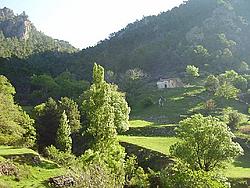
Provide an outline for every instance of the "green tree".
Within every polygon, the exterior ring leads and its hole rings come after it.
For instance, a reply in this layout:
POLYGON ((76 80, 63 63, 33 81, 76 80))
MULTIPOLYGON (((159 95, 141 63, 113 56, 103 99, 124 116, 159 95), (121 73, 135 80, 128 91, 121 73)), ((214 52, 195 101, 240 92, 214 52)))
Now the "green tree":
POLYGON ((229 127, 231 130, 235 130, 239 127, 240 123, 242 123, 243 122, 245 118, 243 114, 239 113, 237 110, 233 110, 233 109, 229 107, 230 108, 223 109, 223 119, 229 127))
POLYGON ((55 138, 56 138, 56 134, 59 124, 60 115, 58 111, 58 107, 56 102, 54 99, 50 98, 46 102, 39 105, 34 108, 35 116, 37 131, 38 138, 37 140, 38 148, 40 152, 43 152, 45 148, 52 145, 56 145, 55 138))
POLYGON ((82 104, 82 113, 86 119, 86 126, 90 133, 93 128, 97 135, 92 135, 99 138, 105 137, 102 132, 106 129, 105 134, 110 135, 116 135, 117 130, 118 132, 127 131, 129 124, 128 120, 129 118, 130 109, 125 99, 124 94, 118 91, 118 86, 110 84, 104 81, 104 69, 96 64, 93 71, 93 83, 88 91, 85 92, 83 96, 84 100, 82 104), (104 127, 103 122, 107 122, 107 128, 104 127), (102 117, 102 121, 101 119, 96 120, 94 119, 102 117), (96 130, 101 129, 100 132, 96 130), (110 121, 112 122, 108 123, 110 121))
POLYGON ((209 75, 206 80, 205 82, 205 86, 206 90, 212 92, 216 92, 220 85, 219 80, 216 76, 212 75, 209 75))
POLYGON ((138 187, 144 188, 149 187, 148 175, 146 174, 142 168, 138 166, 138 164, 136 156, 132 155, 133 156, 130 156, 126 159, 125 166, 124 165, 126 175, 125 176, 125 185, 129 187, 138 187))
POLYGON ((233 98, 237 98, 237 96, 240 91, 240 90, 235 87, 232 85, 226 82, 224 83, 219 87, 215 93, 216 96, 223 97, 227 99, 233 98))
POLYGON ((56 94, 62 97, 66 97, 64 96, 70 97, 75 99, 75 98, 79 97, 82 93, 84 91, 89 87, 89 83, 85 81, 81 80, 77 80, 75 79, 75 75, 69 72, 70 71, 66 71, 62 73, 55 78, 55 82, 59 85, 59 92, 56 94))
POLYGON ((232 132, 230 132, 226 124, 211 116, 205 117, 200 114, 197 114, 180 122, 180 126, 176 130, 177 136, 182 140, 171 146, 170 151, 171 155, 178 158, 182 163, 187 165, 190 169, 195 170, 211 171, 217 168, 222 166, 224 162, 229 162, 237 156, 243 154, 243 150, 239 144, 234 142, 233 141, 234 136, 232 132))
POLYGON ((80 122, 80 111, 79 111, 77 103, 73 100, 67 97, 62 97, 58 103, 59 114, 63 113, 64 110, 66 114, 69 122, 69 125, 71 129, 71 133, 77 132, 81 127, 80 122))
POLYGON ((35 141, 36 137, 35 129, 33 125, 34 124, 34 120, 30 118, 28 114, 24 111, 22 109, 19 105, 15 104, 14 99, 15 89, 8 80, 5 76, 0 75, 0 131, 0 144, 13 145, 26 146, 28 147, 33 146, 35 141))
POLYGON ((205 188, 203 187, 210 188, 228 188, 226 181, 225 183, 226 178, 220 176, 213 172, 206 172, 201 170, 197 171, 194 171, 180 164, 178 164, 173 167, 169 167, 161 171, 159 176, 160 176, 161 185, 165 188, 171 188, 175 187, 179 188, 183 187, 188 188, 205 188))
POLYGON ((72 146, 72 140, 70 136, 71 134, 71 130, 69 124, 69 120, 68 122, 67 116, 65 112, 66 111, 63 111, 59 124, 59 125, 56 136, 56 145, 59 150, 65 152, 71 152, 72 146))
POLYGON ((91 150, 86 151, 83 157, 84 161, 88 161, 91 157, 91 163, 98 161, 108 168, 110 171, 110 173, 114 175, 115 181, 118 185, 124 185, 124 170, 123 166, 125 154, 124 148, 120 146, 117 137, 117 132, 118 126, 125 124, 127 125, 129 109, 125 100, 123 94, 117 91, 117 86, 112 85, 105 82, 104 77, 104 69, 99 65, 95 64, 93 70, 93 83, 88 91, 85 92, 83 97, 84 99, 82 105, 82 114, 84 115, 85 119, 84 125, 87 133, 93 137, 91 144, 91 150), (120 108, 123 104, 124 109, 120 108))
POLYGON ((55 97, 58 93, 60 88, 58 84, 55 81, 50 75, 42 74, 44 75, 33 75, 31 78, 31 82, 33 90, 31 96, 35 103, 36 101, 41 102, 45 101, 51 96, 55 97))
POLYGON ((221 74, 219 75, 219 79, 222 84, 221 85, 225 83, 230 84, 239 89, 244 90, 247 88, 247 79, 240 75, 236 72, 233 70, 229 71, 227 71, 223 74, 221 74))
POLYGON ((186 73, 190 76, 195 77, 199 77, 199 68, 194 66, 195 65, 188 65, 186 68, 186 73))

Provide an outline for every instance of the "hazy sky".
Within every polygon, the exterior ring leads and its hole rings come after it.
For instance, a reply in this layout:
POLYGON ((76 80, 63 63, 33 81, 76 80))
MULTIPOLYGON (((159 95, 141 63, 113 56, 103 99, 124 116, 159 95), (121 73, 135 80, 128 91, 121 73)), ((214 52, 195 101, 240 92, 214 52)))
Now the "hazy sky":
POLYGON ((0 0, 0 8, 7 7, 13 9, 15 13, 20 13, 24 10, 38 30, 42 31, 46 34, 55 38, 68 41, 73 45, 79 48, 83 48, 94 45, 99 41, 107 38, 109 34, 117 31, 125 27, 129 23, 148 15, 156 15, 162 12, 170 9, 181 4, 184 0, 0 0))

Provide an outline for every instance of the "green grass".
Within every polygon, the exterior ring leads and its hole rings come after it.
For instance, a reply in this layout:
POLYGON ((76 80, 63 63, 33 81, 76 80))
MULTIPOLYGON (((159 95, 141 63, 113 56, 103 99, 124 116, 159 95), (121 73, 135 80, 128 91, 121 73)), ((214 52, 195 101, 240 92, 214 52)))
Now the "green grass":
POLYGON ((169 127, 176 126, 176 124, 158 124, 153 122, 142 120, 131 120, 129 121, 130 125, 129 127, 132 128, 140 128, 145 127, 143 128, 150 127, 169 127))
MULTIPOLYGON (((233 178, 250 178, 250 167, 244 167, 236 166, 235 164, 232 164, 228 165, 228 166, 225 171, 225 175, 228 177, 233 178)), ((250 161, 249 162, 250 164, 250 161)))
MULTIPOLYGON (((0 176, 0 187, 6 184, 8 188, 10 187, 17 188, 43 188, 47 187, 46 185, 46 181, 48 178, 64 174, 65 173, 65 169, 64 168, 60 168, 54 163, 48 160, 41 158, 41 163, 37 165, 32 164, 23 162, 13 162, 18 168, 19 169, 19 173, 18 177, 10 176, 0 176)), ((25 154, 39 155, 36 152, 30 149, 26 148, 18 148, 7 146, 0 146, 0 158, 2 163, 9 156, 21 156, 25 154)))
POLYGON ((130 123, 130 127, 136 128, 139 127, 145 127, 153 125, 155 123, 143 120, 130 120, 129 123, 130 123))
POLYGON ((4 183, 5 184, 7 184, 14 188, 43 188, 47 187, 46 184, 46 180, 52 177, 64 174, 64 170, 59 168, 51 169, 47 169, 40 167, 23 166, 19 169, 21 169, 21 175, 20 180, 17 180, 15 177, 11 176, 2 176, 0 177, 0 181, 4 183))
MULTIPOLYGON (((170 135, 167 137, 162 137, 165 133, 162 135, 155 135, 155 133, 160 134, 158 132, 166 129, 159 129, 164 126, 170 130, 170 126, 176 126, 180 120, 196 113, 205 113, 217 116, 221 114, 223 108, 230 107, 237 110, 242 113, 247 114, 248 106, 238 100, 232 99, 217 98, 205 91, 204 87, 195 87, 182 88, 178 88, 159 90, 154 87, 143 88, 141 92, 136 95, 131 102, 132 111, 131 113, 132 121, 130 121, 131 129, 126 136, 118 136, 121 141, 130 143, 168 155, 170 146, 178 140, 170 135), (205 112, 204 103, 210 99, 214 99, 216 105, 214 110, 210 112, 205 112), (154 104, 148 107, 143 106, 143 101, 148 98, 151 98, 154 104), (161 96, 165 98, 166 101, 163 107, 159 107, 158 101, 161 96)), ((250 178, 250 151, 247 151, 245 156, 239 158, 233 163, 229 165, 225 173, 228 177, 243 178, 247 177, 250 178)), ((235 135, 247 138, 249 138, 249 134, 244 133, 240 131, 235 135)))
POLYGON ((146 137, 128 136, 118 136, 118 137, 120 141, 129 143, 133 144, 149 149, 160 152, 167 155, 169 154, 169 149, 172 144, 178 141, 178 139, 174 137, 146 137))
POLYGON ((216 98, 205 91, 204 87, 198 86, 182 88, 176 88, 159 90, 154 88, 146 88, 142 90, 139 94, 135 96, 131 102, 131 109, 132 107, 131 115, 132 119, 151 119, 155 122, 178 123, 182 119, 193 114, 205 111, 204 110, 204 103, 209 99, 214 99, 216 107, 212 113, 216 115, 220 113, 223 108, 228 107, 232 107, 238 110, 242 113, 247 113, 247 105, 237 100, 233 99, 226 99, 216 98), (151 98, 154 104, 148 107, 143 106, 143 101, 147 98, 151 98), (161 96, 165 98, 166 100, 163 107, 158 106, 158 101, 161 96))
POLYGON ((11 155, 16 154, 14 155, 29 154, 33 154, 38 155, 34 150, 26 148, 20 148, 9 146, 0 146, 0 156, 4 156, 11 155))
MULTIPOLYGON (((169 155, 169 150, 170 146, 178 141, 178 139, 174 137, 149 137, 129 136, 118 136, 118 137, 120 141, 129 143, 137 145, 151 150, 160 152, 166 155, 169 155)), ((225 170, 225 174, 227 177, 234 178, 250 178, 250 154, 247 152, 245 152, 245 156, 240 157, 233 163, 228 165, 227 169, 225 170)))

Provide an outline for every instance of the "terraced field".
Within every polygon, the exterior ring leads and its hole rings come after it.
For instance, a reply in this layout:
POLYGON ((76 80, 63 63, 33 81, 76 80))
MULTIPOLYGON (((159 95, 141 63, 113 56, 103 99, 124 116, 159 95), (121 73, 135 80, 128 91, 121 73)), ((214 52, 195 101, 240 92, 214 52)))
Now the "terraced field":
MULTIPOLYGON (((132 120, 134 121, 130 121, 131 127, 133 131, 130 134, 132 135, 120 135, 118 139, 122 142, 126 142, 132 144, 140 146, 140 147, 159 152, 166 155, 169 155, 169 149, 171 145, 178 141, 178 140, 174 135, 170 136, 169 134, 166 136, 156 136, 158 135, 152 136, 153 135, 147 136, 149 131, 154 133, 154 129, 160 129, 168 131, 173 129, 169 128, 173 128, 177 125, 172 124, 168 125, 164 125, 160 124, 158 125, 152 122, 141 120, 132 120), (138 133, 137 129, 141 130, 139 136, 136 136, 135 133, 138 133)), ((234 162, 227 167, 224 171, 227 177, 234 178, 250 178, 250 151, 245 148, 245 155, 240 157, 234 162)))
POLYGON ((6 146, 0 146, 0 162, 5 164, 9 160, 13 161, 18 170, 18 174, 13 176, 0 176, 0 187, 3 188, 43 188, 47 187, 46 181, 48 178, 61 175, 65 173, 65 169, 59 167, 54 163, 50 161, 40 158, 39 154, 34 151, 30 149, 24 148, 18 148, 6 146), (37 163, 33 160, 37 157, 42 160, 37 163))

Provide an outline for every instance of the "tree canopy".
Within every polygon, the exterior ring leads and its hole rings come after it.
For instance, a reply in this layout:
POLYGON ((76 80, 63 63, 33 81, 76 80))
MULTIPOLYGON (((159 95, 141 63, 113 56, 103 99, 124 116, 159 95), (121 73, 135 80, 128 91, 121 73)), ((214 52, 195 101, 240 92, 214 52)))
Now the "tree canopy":
POLYGON ((5 76, 0 75, 0 113, 1 111, 0 118, 0 144, 14 145, 33 146, 36 138, 35 129, 33 125, 34 124, 34 120, 30 118, 28 114, 24 111, 22 109, 19 105, 15 104, 14 99, 15 89, 8 80, 5 76))
POLYGON ((170 152, 172 156, 176 157, 185 164, 187 164, 190 168, 194 170, 198 170, 211 171, 221 166, 224 162, 228 162, 230 161, 239 155, 243 154, 243 150, 238 143, 233 142, 234 135, 229 129, 226 124, 211 116, 205 117, 200 114, 197 114, 180 122, 180 126, 176 129, 177 135, 181 140, 175 144, 170 148, 170 152))

